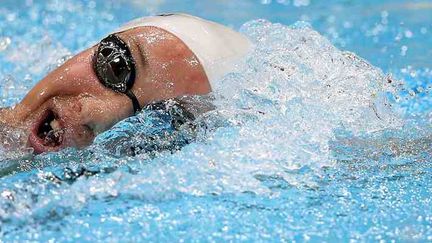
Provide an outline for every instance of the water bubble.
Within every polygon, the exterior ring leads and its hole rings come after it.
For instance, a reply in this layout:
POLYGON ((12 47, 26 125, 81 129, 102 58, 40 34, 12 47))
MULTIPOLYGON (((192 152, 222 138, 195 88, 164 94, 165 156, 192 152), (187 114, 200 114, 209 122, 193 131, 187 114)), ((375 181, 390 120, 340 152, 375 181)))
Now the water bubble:
POLYGON ((303 14, 300 16, 300 20, 303 21, 307 22, 310 21, 311 17, 310 19, 309 15, 305 14, 303 14))
POLYGON ((382 11, 381 14, 381 22, 383 25, 387 25, 388 23, 388 19, 389 13, 386 11, 382 11))
POLYGON ((409 30, 406 30, 404 33, 405 37, 408 38, 412 38, 413 37, 413 33, 409 30))
POLYGON ((0 36, 0 52, 1 52, 7 49, 7 48, 11 43, 11 39, 9 37, 5 37, 1 38, 0 36))
POLYGON ((88 8, 92 9, 96 7, 96 2, 94 1, 89 1, 87 7, 88 5, 88 8))
POLYGON ((293 0, 293 5, 296 7, 308 6, 310 4, 310 0, 293 0))
POLYGON ((399 42, 403 37, 404 36, 400 33, 399 33, 395 36, 394 40, 397 42, 399 42))
POLYGON ((409 90, 409 95, 412 97, 416 96, 416 92, 413 90, 409 90))
POLYGON ((401 48, 400 56, 401 55, 402 56, 406 56, 408 49, 409 48, 405 45, 404 44, 401 48))
POLYGON ((285 5, 288 5, 290 2, 290 0, 276 0, 277 2, 277 3, 285 5))
POLYGON ((326 21, 330 23, 334 23, 336 20, 336 16, 332 15, 328 16, 330 17, 327 17, 326 21))
POLYGON ((16 14, 14 13, 10 13, 6 15, 6 20, 10 22, 11 22, 15 21, 16 17, 16 14))
POLYGON ((344 21, 344 25, 343 23, 344 28, 349 29, 353 27, 353 24, 352 23, 348 21, 344 21))

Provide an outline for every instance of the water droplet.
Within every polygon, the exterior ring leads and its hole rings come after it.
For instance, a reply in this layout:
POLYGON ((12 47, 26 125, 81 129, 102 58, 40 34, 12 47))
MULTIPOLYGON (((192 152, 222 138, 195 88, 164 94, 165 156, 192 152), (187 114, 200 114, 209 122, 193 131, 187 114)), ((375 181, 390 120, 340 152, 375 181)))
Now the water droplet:
POLYGON ((402 56, 406 56, 407 50, 408 52, 408 47, 404 45, 404 46, 401 47, 401 51, 400 55, 402 56))
POLYGON ((6 15, 6 20, 10 22, 11 22, 15 21, 16 17, 16 14, 14 13, 10 13, 6 15))
POLYGON ((295 7, 308 6, 310 4, 310 0, 294 0, 293 3, 293 4, 295 7))
POLYGON ((88 4, 88 8, 92 9, 96 7, 96 2, 94 1, 90 1, 88 4))
POLYGON ((3 37, 5 38, 0 38, 0 52, 6 50, 6 48, 10 45, 11 41, 12 40, 8 37, 3 37))
POLYGON ((416 95, 416 94, 414 90, 409 90, 409 92, 408 92, 411 97, 417 96, 416 95))
POLYGON ((353 24, 351 22, 347 21, 345 21, 343 25, 344 27, 344 28, 348 29, 353 27, 353 24))
POLYGON ((405 37, 408 38, 412 38, 413 37, 413 33, 409 30, 406 30, 404 33, 405 37))

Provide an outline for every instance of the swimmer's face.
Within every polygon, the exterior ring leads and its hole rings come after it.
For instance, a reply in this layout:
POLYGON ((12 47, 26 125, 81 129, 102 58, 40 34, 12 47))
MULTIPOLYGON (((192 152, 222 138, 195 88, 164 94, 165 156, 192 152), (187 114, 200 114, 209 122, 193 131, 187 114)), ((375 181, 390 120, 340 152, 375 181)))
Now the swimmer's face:
MULTIPOLYGON (((89 145, 97 134, 107 130, 120 120, 133 115, 133 107, 130 99, 125 95, 114 91, 102 85, 98 79, 93 68, 94 55, 97 50, 97 45, 75 56, 38 83, 14 109, 0 111, 0 122, 24 129, 28 135, 27 145, 34 148, 35 153, 59 150, 66 147, 83 147, 89 145)), ((132 91, 137 97, 142 107, 154 101, 167 99, 185 95, 198 95, 210 92, 210 86, 204 70, 196 57, 183 42, 173 35, 163 30, 153 27, 140 27, 117 34, 128 45, 136 64, 136 78, 132 91)))

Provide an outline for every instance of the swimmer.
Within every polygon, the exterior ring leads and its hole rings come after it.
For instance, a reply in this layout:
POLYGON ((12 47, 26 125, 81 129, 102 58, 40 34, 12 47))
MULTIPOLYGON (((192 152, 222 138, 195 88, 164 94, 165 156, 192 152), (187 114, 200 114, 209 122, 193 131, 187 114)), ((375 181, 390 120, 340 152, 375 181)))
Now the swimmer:
POLYGON ((23 142, 37 154, 45 152, 57 151, 67 147, 82 148, 91 144, 97 135, 109 129, 119 121, 135 114, 145 107, 160 101, 186 96, 203 95, 210 93, 215 82, 223 76, 232 71, 235 64, 247 54, 251 46, 246 37, 222 25, 189 15, 181 14, 165 14, 157 16, 141 18, 131 21, 102 40, 96 45, 76 55, 41 80, 24 98, 20 103, 11 108, 0 109, 0 125, 23 131, 23 142))

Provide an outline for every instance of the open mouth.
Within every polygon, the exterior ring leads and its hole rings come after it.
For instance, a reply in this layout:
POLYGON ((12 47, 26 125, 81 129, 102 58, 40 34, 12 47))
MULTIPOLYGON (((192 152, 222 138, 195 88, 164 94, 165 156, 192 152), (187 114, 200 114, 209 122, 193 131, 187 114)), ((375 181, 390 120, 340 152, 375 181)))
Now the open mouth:
POLYGON ((29 142, 34 149, 36 153, 40 153, 48 151, 52 151, 60 149, 60 148, 64 141, 65 130, 60 121, 54 112, 49 110, 42 115, 40 120, 36 123, 32 133, 29 138, 29 142))
POLYGON ((44 120, 41 122, 37 131, 37 136, 43 141, 43 145, 45 146, 52 147, 56 147, 62 144, 63 140, 64 129, 60 126, 60 123, 53 112, 49 111, 44 120))

